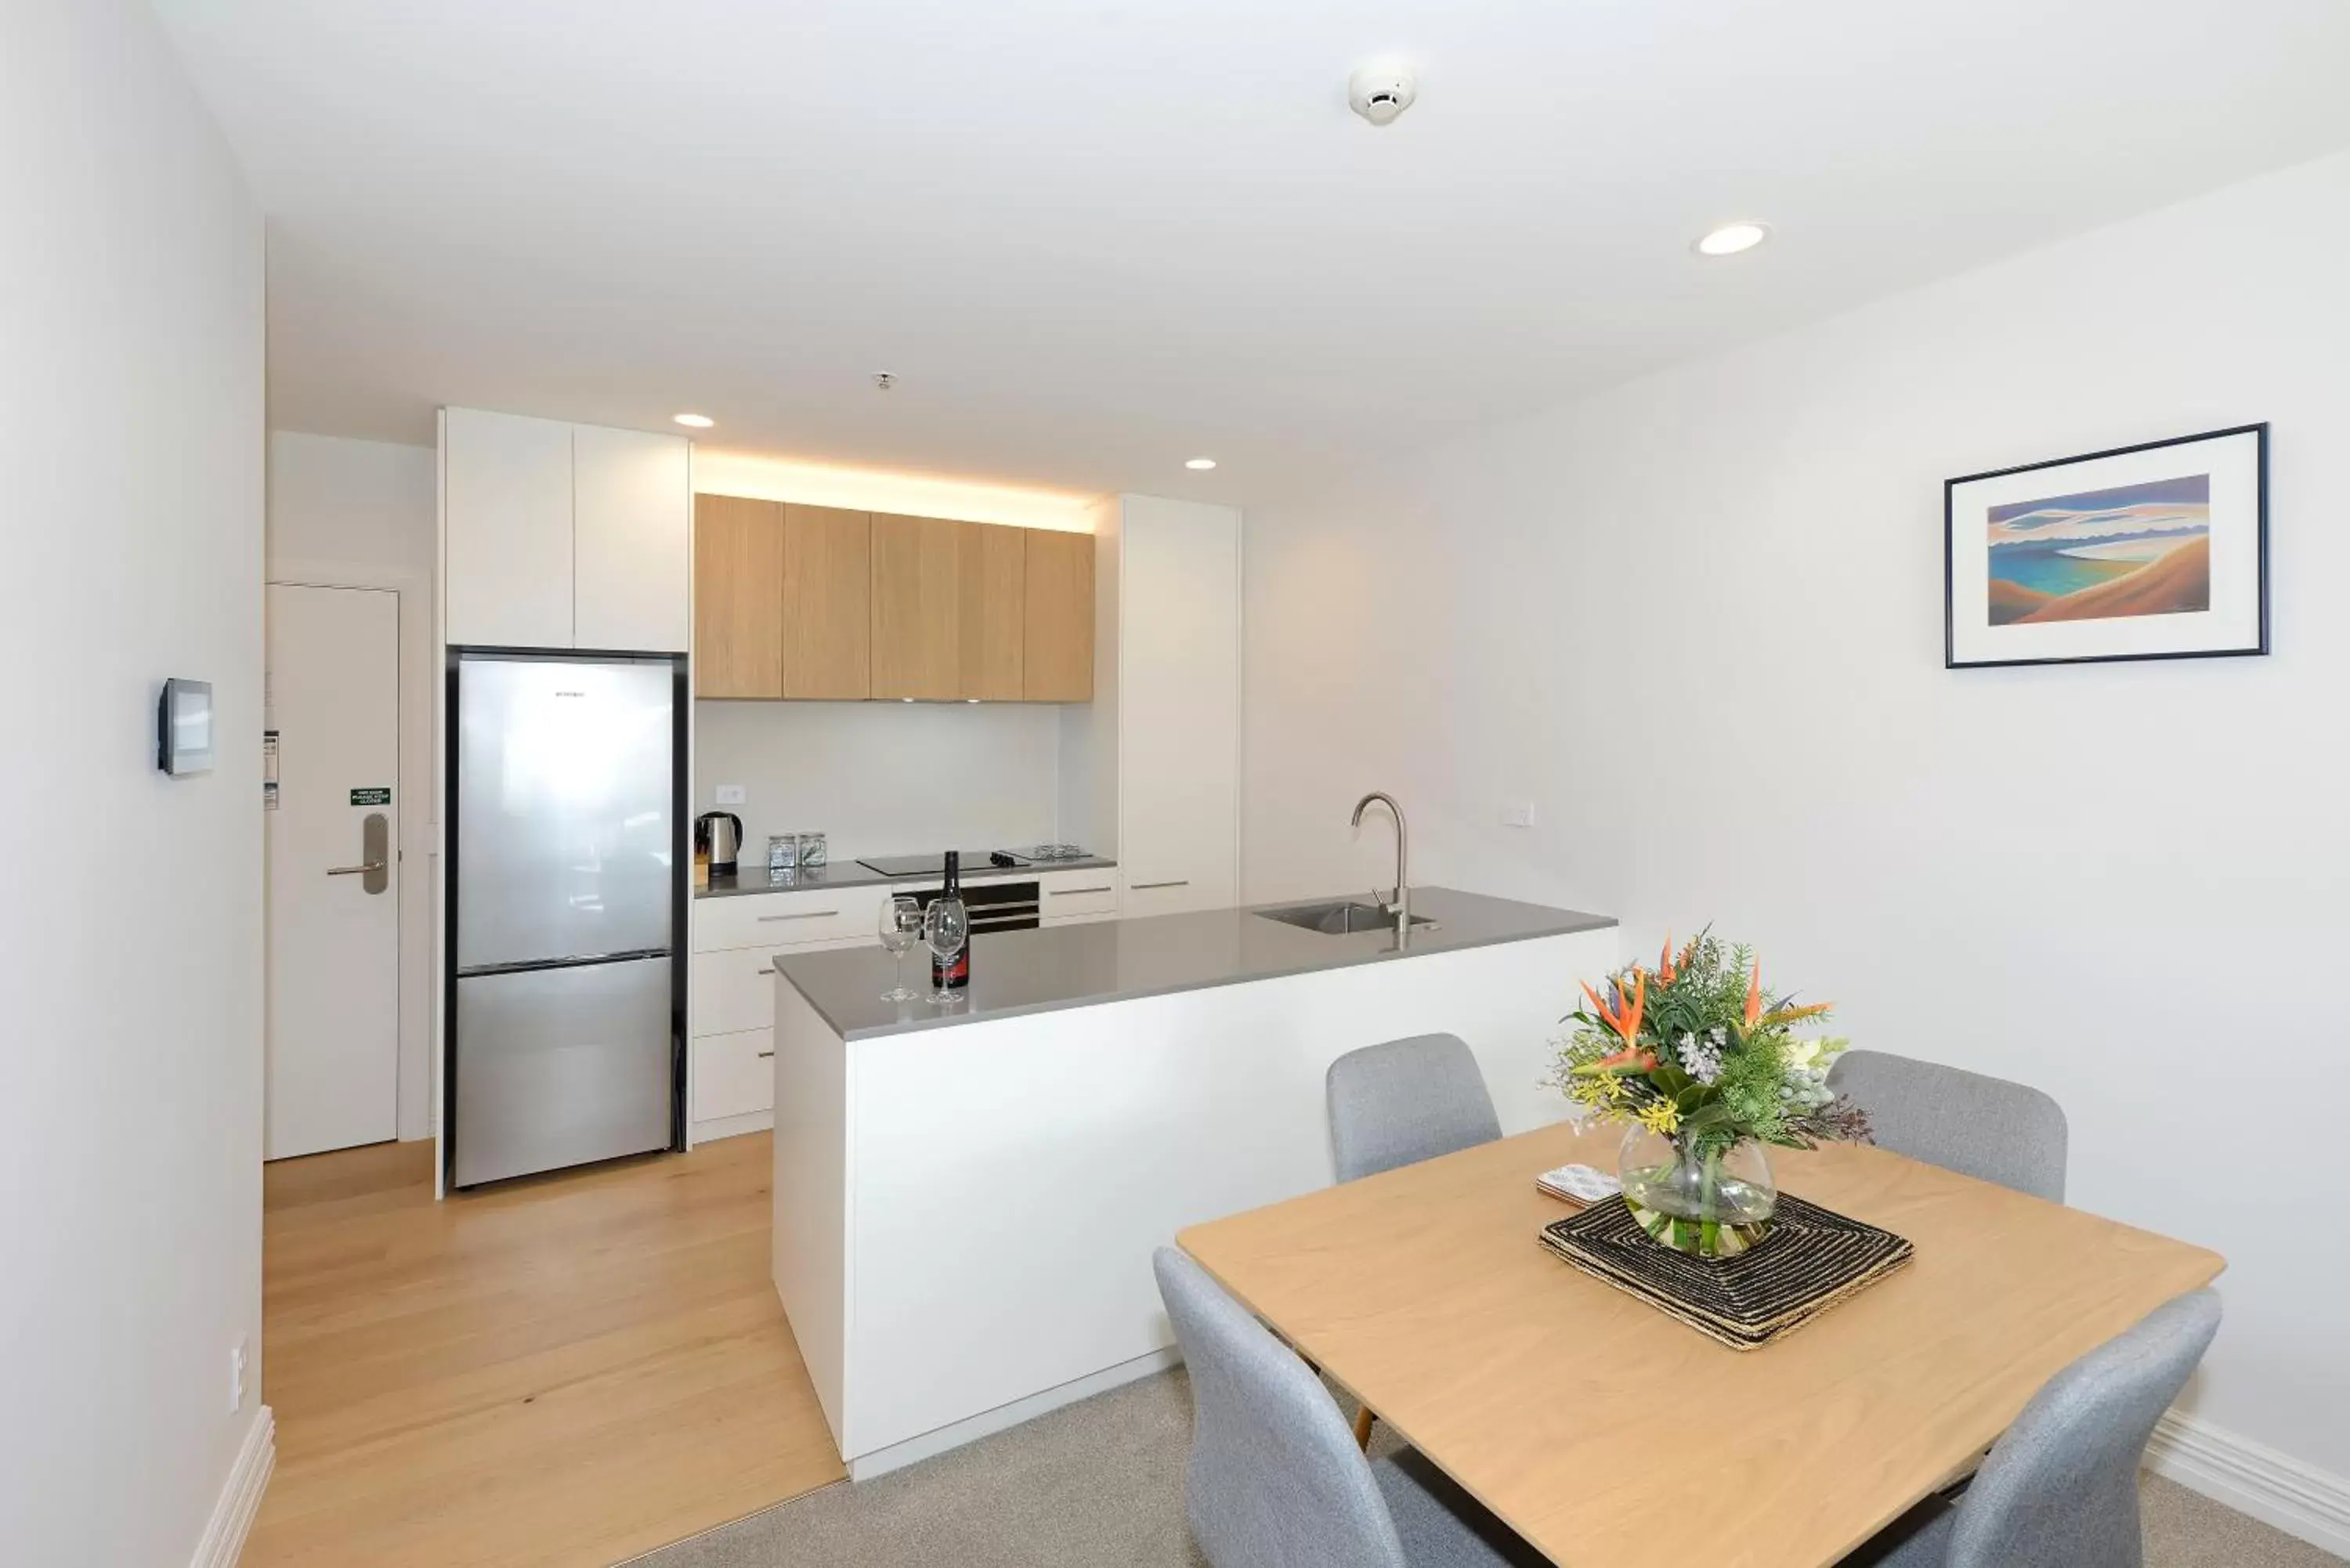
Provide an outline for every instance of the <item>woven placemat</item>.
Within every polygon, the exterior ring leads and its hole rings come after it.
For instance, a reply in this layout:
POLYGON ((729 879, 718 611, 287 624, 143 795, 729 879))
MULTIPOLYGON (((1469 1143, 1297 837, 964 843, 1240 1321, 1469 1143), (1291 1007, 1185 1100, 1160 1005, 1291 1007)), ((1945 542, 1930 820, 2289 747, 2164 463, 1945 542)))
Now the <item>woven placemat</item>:
POLYGON ((1572 1266, 1643 1300, 1734 1350, 1752 1350, 1792 1332, 1821 1313, 1900 1268, 1912 1258, 1912 1245, 1901 1236, 1782 1194, 1772 1231, 1745 1252, 1730 1259, 1705 1261, 1662 1245, 1645 1233, 1621 1198, 1608 1199, 1542 1229, 1544 1248, 1572 1266))

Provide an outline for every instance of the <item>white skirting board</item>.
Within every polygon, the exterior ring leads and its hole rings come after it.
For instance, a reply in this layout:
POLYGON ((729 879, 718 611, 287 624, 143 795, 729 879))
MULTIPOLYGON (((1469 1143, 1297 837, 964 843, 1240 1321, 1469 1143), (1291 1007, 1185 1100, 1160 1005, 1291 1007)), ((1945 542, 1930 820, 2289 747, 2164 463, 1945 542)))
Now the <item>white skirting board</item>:
POLYGON ((2350 1558, 2350 1482, 2246 1438, 2172 1410, 2161 1417, 2145 1457, 2146 1469, 2336 1555, 2350 1558))
POLYGON ((273 1409, 264 1404, 250 1427, 212 1516, 192 1556, 191 1568, 235 1568, 275 1464, 275 1428, 273 1409))
POLYGON ((717 1117, 693 1122, 690 1129, 690 1145, 694 1147, 727 1137, 770 1130, 775 1123, 772 1110, 761 1110, 731 1116, 717 1117))
POLYGON ((851 1480, 862 1482, 1031 1420, 1049 1412, 1180 1364, 1180 1347, 1168 1346, 856 1459, 847 1464, 851 1480))

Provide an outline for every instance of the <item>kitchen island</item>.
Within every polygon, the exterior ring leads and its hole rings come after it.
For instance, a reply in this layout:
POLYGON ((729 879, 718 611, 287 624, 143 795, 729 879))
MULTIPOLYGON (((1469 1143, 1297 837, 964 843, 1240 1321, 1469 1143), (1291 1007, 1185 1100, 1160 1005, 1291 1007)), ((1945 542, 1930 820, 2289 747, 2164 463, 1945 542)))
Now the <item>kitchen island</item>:
POLYGON ((1183 1226, 1298 1195, 1333 1180, 1323 1091, 1329 1062, 1360 1045, 1429 1032, 1458 1033, 1477 1055, 1505 1134, 1561 1118, 1565 1103, 1538 1085, 1578 979, 1597 977, 1619 960, 1613 919, 1433 888, 1412 890, 1413 929, 1400 940, 1391 925, 1336 935, 1272 918, 1290 907, 1206 911, 982 936, 974 942, 969 995, 949 1007, 882 1002, 894 964, 879 948, 806 953, 775 960, 774 1278, 832 1432, 853 1478, 866 1479, 1170 1365, 1177 1358, 1148 1260, 1183 1226))

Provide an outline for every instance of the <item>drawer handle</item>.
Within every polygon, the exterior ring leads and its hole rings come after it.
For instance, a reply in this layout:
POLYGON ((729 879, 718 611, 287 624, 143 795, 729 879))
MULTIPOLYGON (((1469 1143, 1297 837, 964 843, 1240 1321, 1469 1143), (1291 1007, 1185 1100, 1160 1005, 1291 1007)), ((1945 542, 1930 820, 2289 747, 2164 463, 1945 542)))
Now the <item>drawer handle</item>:
POLYGON ((1087 895, 1107 893, 1114 890, 1109 885, 1095 887, 1047 889, 1047 896, 1056 897, 1061 896, 1087 895))
POLYGON ((770 1049, 757 1053, 758 1057, 763 1058, 772 1058, 775 1054, 774 1050, 770 1049))
POLYGON ((764 923, 837 917, 841 912, 837 909, 827 909, 756 917, 757 922, 764 923))
POLYGON ((1129 889, 1138 891, 1185 887, 1190 885, 1189 879, 1177 879, 1175 880, 1129 884, 1129 889))
POLYGON ((773 975, 775 971, 772 964, 755 971, 756 975, 773 975))

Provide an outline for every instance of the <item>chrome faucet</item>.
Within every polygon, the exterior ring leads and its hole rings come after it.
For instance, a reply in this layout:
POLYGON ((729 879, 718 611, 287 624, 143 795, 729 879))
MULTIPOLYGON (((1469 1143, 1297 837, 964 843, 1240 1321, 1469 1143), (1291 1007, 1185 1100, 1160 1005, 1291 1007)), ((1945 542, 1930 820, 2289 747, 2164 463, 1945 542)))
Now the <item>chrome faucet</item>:
POLYGON ((1410 925, 1408 872, 1408 832, 1403 811, 1393 798, 1383 792, 1374 791, 1362 797, 1354 807, 1350 826, 1358 836, 1365 811, 1375 802, 1384 804, 1393 817, 1396 834, 1396 877, 1392 898, 1383 897, 1374 888, 1373 897, 1387 913, 1394 918, 1399 933, 1408 932, 1410 925))

